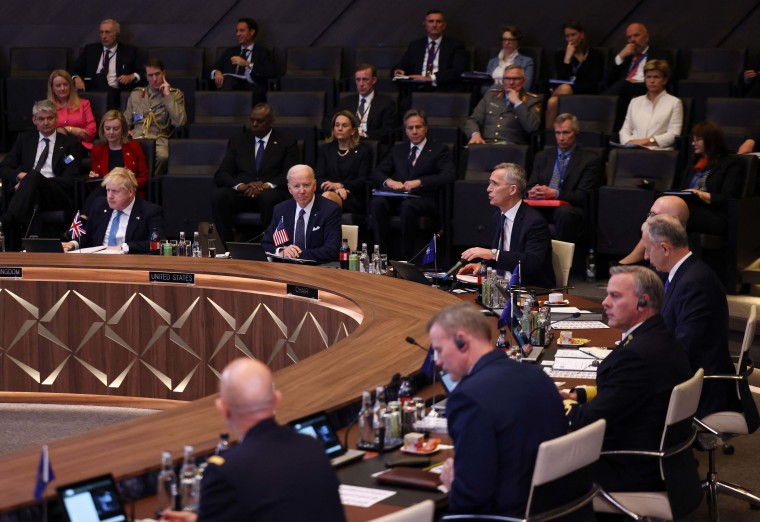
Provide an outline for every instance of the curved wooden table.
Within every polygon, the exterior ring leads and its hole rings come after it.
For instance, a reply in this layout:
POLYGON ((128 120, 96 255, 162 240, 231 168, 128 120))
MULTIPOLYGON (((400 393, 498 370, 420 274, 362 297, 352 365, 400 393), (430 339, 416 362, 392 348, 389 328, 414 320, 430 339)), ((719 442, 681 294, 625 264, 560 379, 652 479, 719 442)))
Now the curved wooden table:
MULTIPOLYGON (((120 394, 177 399, 189 389, 203 398, 140 419, 136 419, 48 444, 56 477, 54 486, 109 472, 119 480, 159 468, 161 450, 169 450, 179 460, 184 444, 192 444, 198 453, 211 452, 221 431, 226 429, 214 405, 216 385, 215 374, 227 360, 251 350, 269 335, 283 335, 271 326, 240 332, 252 313, 245 300, 263 299, 281 321, 296 313, 299 324, 304 313, 314 315, 324 331, 315 325, 306 337, 319 342, 305 347, 290 343, 299 362, 291 364, 286 344, 269 362, 276 367, 275 382, 285 397, 276 417, 281 424, 314 411, 335 409, 356 400, 364 389, 387 383, 393 374, 417 372, 425 355, 405 342, 405 336, 415 337, 423 346, 426 342, 425 323, 435 312, 459 299, 446 293, 406 281, 323 268, 217 259, 168 258, 147 256, 0 254, 0 267, 24 267, 23 280, 0 279, 0 301, 7 307, 19 305, 23 311, 3 310, 4 325, 0 346, 3 388, 18 378, 20 366, 8 358, 21 359, 20 340, 8 350, 21 328, 37 329, 38 346, 73 351, 84 341, 68 334, 68 326, 83 319, 70 312, 60 312, 71 300, 87 310, 86 324, 130 354, 126 343, 139 357, 121 383, 131 383, 120 393, 110 387, 124 363, 105 355, 82 360, 105 375, 104 381, 84 365, 67 362, 52 384, 42 385, 56 371, 58 358, 36 354, 28 360, 39 364, 39 384, 19 386, 24 391, 53 390, 57 380, 67 393, 88 384, 120 394), (148 271, 195 272, 197 285, 191 287, 148 283, 148 271), (285 295, 286 282, 320 289, 320 302, 285 295), (199 303, 205 299, 218 315, 188 320, 197 310, 187 311, 193 302, 199 303), (199 366, 179 391, 175 391, 193 366, 199 366), (114 326, 132 313, 127 327, 117 331, 114 326), (145 333, 146 327, 167 326, 161 333, 145 333), (93 291, 100 301, 87 302, 86 291, 93 291), (219 330, 230 333, 223 343, 216 336, 219 330), (119 318, 117 313, 131 296, 132 300, 119 318), (138 311, 130 311, 135 300, 142 301, 138 311), (138 339, 142 344, 138 350, 130 339, 138 339), (21 324, 8 325, 9 316, 21 324), (167 349, 176 348, 177 355, 172 357, 167 349), (197 361, 206 356, 202 370, 197 361), (168 348, 164 351, 156 349, 157 343, 168 348), (105 326, 111 326, 111 335, 105 334, 105 326), (60 377, 73 368, 68 378, 60 377), (186 311, 185 323, 178 324, 186 311)), ((0 488, 0 513, 31 504, 40 449, 32 448, 0 457, 0 468, 6 478, 0 488)), ((294 335, 292 325, 287 325, 288 339, 294 335)))

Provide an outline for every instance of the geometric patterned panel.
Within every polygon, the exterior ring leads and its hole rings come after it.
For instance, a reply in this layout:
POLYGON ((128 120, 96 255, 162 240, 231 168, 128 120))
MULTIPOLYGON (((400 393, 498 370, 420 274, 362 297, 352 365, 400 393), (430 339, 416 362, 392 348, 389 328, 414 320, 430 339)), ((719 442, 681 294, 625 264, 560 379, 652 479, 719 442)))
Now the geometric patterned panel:
POLYGON ((259 359, 275 371, 299 362, 348 336, 360 324, 351 315, 313 300, 250 292, 185 286, 82 282, 65 282, 2 280, 0 284, 0 316, 4 319, 0 336, 0 389, 6 391, 41 391, 136 396, 193 400, 215 392, 221 371, 230 360, 243 355, 259 359))

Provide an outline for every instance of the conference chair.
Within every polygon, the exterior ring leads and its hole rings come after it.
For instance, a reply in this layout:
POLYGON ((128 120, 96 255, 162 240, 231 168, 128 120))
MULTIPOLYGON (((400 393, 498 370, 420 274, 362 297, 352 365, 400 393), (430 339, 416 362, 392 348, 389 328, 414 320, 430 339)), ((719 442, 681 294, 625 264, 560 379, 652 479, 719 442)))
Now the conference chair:
POLYGON ((108 93, 104 92, 99 92, 89 91, 78 93, 78 96, 83 99, 87 99, 90 103, 94 118, 98 127, 103 116, 108 110, 108 93))
POLYGON ((349 247, 353 253, 358 250, 358 246, 359 228, 357 225, 351 225, 341 224, 342 238, 347 239, 349 247))
POLYGON ((487 193, 488 181, 465 180, 455 180, 453 192, 452 217, 451 224, 453 245, 469 247, 477 245, 490 245, 493 238, 492 221, 495 209, 487 204, 487 193))
POLYGON ((688 77, 689 80, 717 80, 732 81, 736 80, 745 68, 747 52, 747 48, 732 49, 712 47, 710 48, 693 48, 690 52, 690 61, 688 77))
POLYGON ((460 128, 465 122, 471 112, 472 104, 471 105, 472 95, 468 93, 413 92, 411 98, 411 107, 425 112, 428 120, 428 137, 440 142, 452 145, 453 159, 456 166, 459 160, 459 153, 462 143, 462 135, 460 128))
POLYGON ((198 123, 207 124, 233 124, 244 125, 248 123, 252 107, 253 97, 250 91, 196 91, 194 95, 195 115, 191 125, 198 123))
POLYGON ((169 140, 168 176, 213 176, 221 164, 225 156, 227 148, 227 140, 221 139, 185 139, 181 140, 169 140))
POLYGON ((4 110, 5 116, 6 132, 13 133, 29 130, 34 130, 34 125, 32 121, 32 108, 35 102, 45 98, 49 73, 44 77, 9 77, 4 80, 5 98, 4 110))
POLYGON ((147 53, 149 59, 156 58, 161 60, 165 66, 165 73, 171 84, 177 78, 183 77, 195 79, 196 83, 203 77, 204 49, 200 47, 174 46, 167 47, 154 47, 148 48, 147 53))
MULTIPOLYGON (((48 79, 51 72, 55 69, 67 69, 68 54, 69 52, 68 48, 48 47, 13 47, 9 49, 10 61, 10 76, 15 77, 34 77, 48 79)), ((40 99, 44 98, 44 92, 36 94, 40 99)))
POLYGON ((493 170, 496 165, 504 162, 515 163, 524 167, 528 173, 530 172, 528 164, 529 150, 529 145, 505 144, 483 144, 479 145, 468 145, 465 152, 466 160, 463 162, 464 166, 464 175, 461 177, 466 180, 483 181, 488 181, 493 170))
MULTIPOLYGON (((378 81, 375 85, 375 90, 396 97, 398 93, 398 88, 393 83, 391 78, 393 70, 400 60, 405 51, 405 46, 380 46, 364 47, 360 46, 355 48, 354 65, 357 66, 364 63, 373 65, 376 68, 378 81)), ((355 86, 353 74, 354 70, 352 68, 352 76, 345 81, 350 86, 352 91, 355 91, 355 86)))
POLYGON ((760 424, 760 417, 750 389, 748 381, 754 370, 754 365, 748 353, 754 339, 757 320, 757 306, 751 305, 743 342, 735 375, 715 375, 705 376, 705 379, 728 379, 736 382, 737 393, 742 405, 742 412, 727 411, 713 413, 701 419, 694 419, 700 429, 696 446, 699 451, 708 451, 708 468, 705 480, 702 483, 702 488, 707 491, 710 520, 714 522, 719 521, 718 506, 718 494, 723 493, 748 503, 755 509, 760 509, 760 496, 739 485, 718 480, 715 459, 716 450, 735 437, 754 433, 760 424))
POLYGON ((627 455, 658 459, 661 477, 665 484, 665 491, 611 492, 602 489, 593 504, 595 511, 606 513, 622 513, 634 520, 638 521, 650 518, 670 520, 681 517, 697 508, 701 502, 702 496, 695 461, 691 449, 697 434, 692 421, 697 408, 701 392, 704 373, 701 367, 690 379, 674 387, 670 399, 659 449, 655 451, 629 450, 603 451, 600 455, 627 455))
MULTIPOLYGON (((584 146, 597 147, 606 147, 610 138, 619 128, 616 119, 619 101, 618 96, 596 95, 574 95, 558 96, 558 114, 571 113, 577 117, 580 125, 580 132, 577 138, 578 143, 584 146)), ((545 130, 545 145, 556 145, 556 141, 553 126, 545 130)))
POLYGON ((714 97, 706 100, 706 119, 712 121, 721 126, 726 136, 726 143, 730 151, 736 151, 745 138, 754 132, 760 121, 760 99, 754 98, 720 98, 714 97))
POLYGON ((589 425, 563 436, 541 443, 538 449, 526 510, 524 517, 510 517, 506 516, 461 514, 442 516, 441 521, 460 520, 493 520, 517 522, 547 521, 556 519, 577 511, 588 505, 600 491, 601 487, 594 482, 595 464, 599 459, 606 423, 603 418, 589 425))
POLYGON ((564 287, 568 285, 569 276, 573 260, 575 248, 575 244, 552 239, 551 241, 552 249, 552 263, 555 275, 556 283, 558 287, 564 287))
POLYGON ((294 47, 286 49, 286 68, 285 73, 280 79, 280 86, 282 91, 313 91, 318 90, 324 93, 327 99, 327 105, 331 108, 336 104, 337 83, 339 83, 342 66, 342 47, 294 47))

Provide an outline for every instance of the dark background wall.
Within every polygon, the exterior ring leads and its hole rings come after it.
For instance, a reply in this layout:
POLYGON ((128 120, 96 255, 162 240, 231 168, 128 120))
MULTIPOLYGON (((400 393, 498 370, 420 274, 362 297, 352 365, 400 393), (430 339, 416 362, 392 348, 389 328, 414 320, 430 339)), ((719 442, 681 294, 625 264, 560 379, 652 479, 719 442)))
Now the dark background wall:
MULTIPOLYGON (((98 21, 109 16, 122 23, 122 40, 144 48, 156 46, 200 46, 206 48, 208 63, 217 48, 234 44, 234 23, 239 16, 253 16, 260 24, 259 43, 275 49, 281 67, 285 48, 293 46, 399 46, 422 34, 421 23, 427 8, 438 7, 445 11, 449 25, 448 34, 459 38, 483 53, 499 43, 499 26, 504 23, 518 24, 525 36, 523 45, 551 48, 562 45, 561 23, 567 18, 577 18, 582 21, 593 44, 619 49, 624 43, 624 28, 630 22, 639 21, 647 24, 653 41, 659 46, 679 48, 706 47, 749 48, 752 61, 759 50, 760 2, 749 0, 708 1, 704 0, 547 0, 543 2, 523 2, 448 0, 435 2, 413 2, 401 0, 210 0, 123 0, 117 3, 100 0, 81 0, 75 3, 45 0, 4 0, 0 9, 0 75, 6 76, 9 69, 8 56, 10 47, 54 46, 71 48, 74 57, 82 45, 97 40, 98 21)), ((354 59, 348 51, 344 61, 350 66, 354 59)))

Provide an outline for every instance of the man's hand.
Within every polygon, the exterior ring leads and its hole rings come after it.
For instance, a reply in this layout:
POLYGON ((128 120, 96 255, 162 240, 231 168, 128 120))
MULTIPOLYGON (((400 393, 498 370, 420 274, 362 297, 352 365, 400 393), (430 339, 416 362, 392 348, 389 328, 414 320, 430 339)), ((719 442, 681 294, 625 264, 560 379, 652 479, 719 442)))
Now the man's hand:
POLYGON ((167 81, 164 81, 159 88, 160 92, 161 92, 162 96, 166 96, 170 94, 170 90, 171 86, 167 81))
POLYGON ((76 90, 79 91, 85 91, 85 84, 83 80, 79 77, 78 76, 74 78, 74 82, 76 90))
POLYGON ((454 458, 447 458, 444 464, 440 477, 441 482, 446 488, 450 490, 454 479, 454 458))
POLYGON ((748 83, 754 79, 758 76, 758 72, 755 70, 745 70, 743 74, 744 80, 744 81, 748 83))
POLYGON ((420 75, 419 74, 415 75, 410 75, 409 78, 413 80, 419 81, 432 82, 432 78, 428 76, 424 75, 420 75))
POLYGON ((129 74, 125 75, 119 75, 117 79, 120 84, 125 85, 132 84, 130 83, 134 82, 136 77, 135 74, 129 74))
POLYGON ((471 137, 468 143, 468 145, 475 144, 484 144, 486 143, 482 137, 480 133, 474 133, 471 137))
POLYGON ((252 181, 254 182, 240 184, 239 189, 240 192, 243 192, 246 197, 256 197, 269 187, 260 181, 252 181))
POLYGON ((299 258, 302 251, 298 246, 294 245, 289 245, 279 250, 279 256, 287 258, 299 258))
POLYGON ((395 69, 393 73, 394 76, 403 76, 405 73, 405 71, 401 69, 395 69))
POLYGON ((392 179, 388 179, 385 183, 386 188, 393 190, 403 190, 404 188, 404 184, 398 181, 392 179))
POLYGON ((62 242, 62 244, 63 250, 67 252, 76 249, 77 245, 75 242, 71 241, 67 242, 62 242))
POLYGON ((224 77, 222 72, 218 70, 214 70, 214 76, 213 76, 216 87, 219 89, 221 88, 224 82, 224 77))
POLYGON ((489 260, 493 260, 494 257, 490 249, 483 248, 479 247, 474 247, 464 251, 461 256, 461 258, 471 262, 475 259, 489 260))
POLYGON ((522 102, 518 91, 514 89, 508 89, 507 92, 509 102, 516 106, 517 104, 522 102))
POLYGON ((251 64, 241 56, 237 55, 231 57, 231 63, 236 66, 247 67, 251 64))
POLYGON ((411 180, 404 182, 402 186, 405 191, 411 191, 421 186, 422 184, 421 180, 417 179, 413 180, 411 180))
POLYGON ((628 43, 618 54, 619 57, 624 60, 627 57, 636 54, 638 50, 638 46, 634 43, 628 43))
POLYGON ((528 190, 528 199, 557 199, 558 195, 558 191, 549 187, 545 185, 537 185, 528 190))
POLYGON ((461 268, 457 273, 457 275, 461 275, 476 274, 480 272, 481 268, 481 263, 469 263, 461 268))

